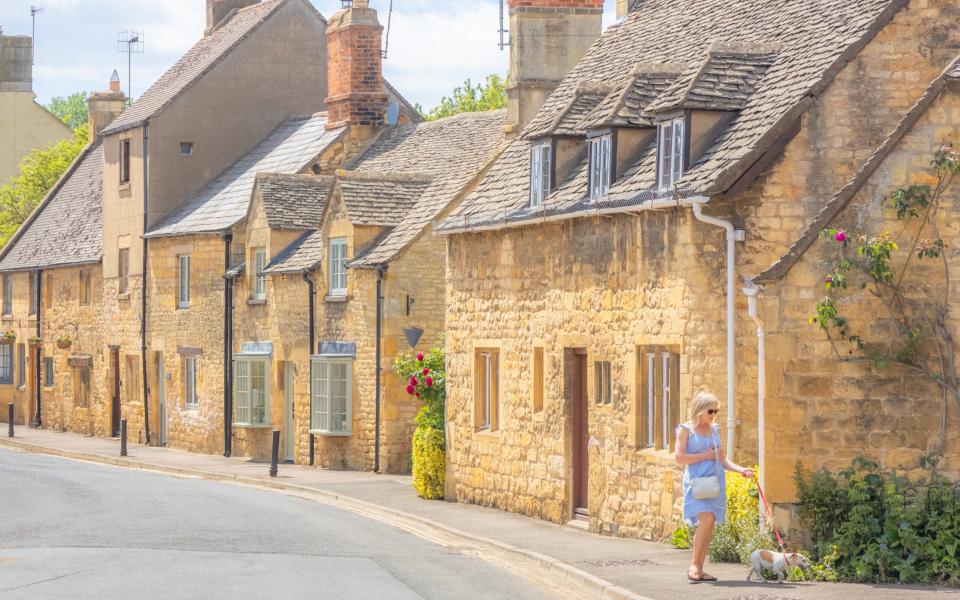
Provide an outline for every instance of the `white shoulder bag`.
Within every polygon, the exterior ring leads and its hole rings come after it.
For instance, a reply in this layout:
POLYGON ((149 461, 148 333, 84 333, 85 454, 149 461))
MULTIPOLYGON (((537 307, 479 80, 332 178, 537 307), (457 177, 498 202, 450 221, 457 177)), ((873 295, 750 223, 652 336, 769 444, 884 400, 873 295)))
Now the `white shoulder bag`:
MULTIPOLYGON (((694 498, 700 500, 711 499, 720 496, 720 482, 719 475, 693 478, 691 481, 691 487, 694 498)), ((718 467, 720 464, 718 449, 714 446, 714 450, 718 467)), ((711 443, 713 434, 711 430, 711 443)))

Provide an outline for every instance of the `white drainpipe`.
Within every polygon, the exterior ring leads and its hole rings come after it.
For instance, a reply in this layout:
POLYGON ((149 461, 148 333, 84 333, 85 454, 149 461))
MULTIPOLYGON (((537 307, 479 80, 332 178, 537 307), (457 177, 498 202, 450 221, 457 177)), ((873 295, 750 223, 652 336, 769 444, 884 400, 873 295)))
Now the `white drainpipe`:
POLYGON ((735 243, 739 236, 742 240, 743 231, 738 232, 730 221, 702 214, 702 202, 692 202, 693 212, 698 221, 723 228, 726 233, 727 251, 726 282, 726 326, 727 348, 727 425, 726 456, 728 460, 733 461, 735 442, 736 410, 734 391, 735 385, 735 317, 734 313, 735 291, 735 243))
MULTIPOLYGON (((758 316, 758 298, 760 289, 748 281, 748 287, 742 289, 748 299, 748 314, 757 326, 758 347, 757 352, 757 386, 758 448, 758 479, 762 488, 766 490, 765 471, 765 414, 764 410, 765 398, 765 335, 764 320, 758 316)), ((759 511, 761 529, 763 529, 764 513, 762 506, 759 511)))

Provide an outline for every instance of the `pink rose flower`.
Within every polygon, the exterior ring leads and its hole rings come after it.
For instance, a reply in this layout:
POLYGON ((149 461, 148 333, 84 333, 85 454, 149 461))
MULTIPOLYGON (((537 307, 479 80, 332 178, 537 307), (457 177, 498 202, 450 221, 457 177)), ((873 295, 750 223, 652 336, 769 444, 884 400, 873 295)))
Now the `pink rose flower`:
POLYGON ((427 377, 425 381, 426 386, 428 387, 432 387, 433 383, 433 379, 431 377, 427 377))
POLYGON ((424 355, 421 351, 421 353, 418 353, 417 358, 418 361, 422 362, 424 359, 424 355))
POLYGON ((840 230, 835 234, 834 238, 837 242, 841 242, 841 243, 845 241, 847 236, 846 232, 842 230, 840 230))
POLYGON ((415 386, 411 384, 407 386, 406 390, 408 394, 413 395, 415 391, 415 386))

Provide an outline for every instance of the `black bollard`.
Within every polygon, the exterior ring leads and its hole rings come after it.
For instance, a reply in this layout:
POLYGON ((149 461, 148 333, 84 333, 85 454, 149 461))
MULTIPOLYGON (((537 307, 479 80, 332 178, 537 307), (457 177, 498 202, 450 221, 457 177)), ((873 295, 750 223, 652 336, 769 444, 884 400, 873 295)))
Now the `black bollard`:
POLYGON ((15 404, 12 402, 8 404, 8 437, 14 437, 14 418, 15 404))
POLYGON ((315 434, 311 433, 309 435, 309 445, 310 443, 309 452, 309 465, 313 466, 315 463, 315 434))
POLYGON ((273 430, 271 454, 271 461, 269 473, 271 477, 276 477, 278 473, 278 456, 279 450, 280 430, 273 430))
POLYGON ((120 440, 121 446, 120 455, 123 457, 127 456, 127 422, 126 418, 122 418, 120 424, 120 440))

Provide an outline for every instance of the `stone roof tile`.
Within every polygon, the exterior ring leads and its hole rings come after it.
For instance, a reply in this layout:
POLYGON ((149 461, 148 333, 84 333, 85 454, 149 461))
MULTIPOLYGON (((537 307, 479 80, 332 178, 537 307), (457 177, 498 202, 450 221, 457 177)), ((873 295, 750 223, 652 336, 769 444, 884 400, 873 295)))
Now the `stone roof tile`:
POLYGON ((350 222, 356 225, 396 226, 409 214, 423 193, 430 185, 432 177, 425 175, 406 175, 359 172, 343 172, 338 180, 341 197, 345 205, 350 222))
POLYGON ((256 178, 256 185, 261 195, 269 227, 276 229, 310 230, 318 228, 334 181, 334 177, 293 174, 271 173, 259 173, 256 178))

